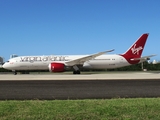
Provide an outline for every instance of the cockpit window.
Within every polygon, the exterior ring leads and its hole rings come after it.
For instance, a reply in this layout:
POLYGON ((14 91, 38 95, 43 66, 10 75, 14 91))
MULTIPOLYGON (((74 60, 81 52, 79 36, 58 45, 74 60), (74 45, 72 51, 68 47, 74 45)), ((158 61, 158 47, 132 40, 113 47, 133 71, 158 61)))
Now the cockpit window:
POLYGON ((15 54, 13 54, 9 56, 11 57, 9 58, 14 58, 19 56, 15 54))
POLYGON ((10 61, 5 61, 8 62, 10 61))

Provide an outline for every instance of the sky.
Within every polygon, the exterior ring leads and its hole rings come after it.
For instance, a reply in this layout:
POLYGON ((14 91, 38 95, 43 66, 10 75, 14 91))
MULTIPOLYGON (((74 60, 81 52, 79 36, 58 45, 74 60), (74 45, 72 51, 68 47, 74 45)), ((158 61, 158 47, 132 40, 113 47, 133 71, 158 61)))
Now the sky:
POLYGON ((25 55, 57 55, 92 54, 106 50, 115 49, 111 54, 118 54, 123 53, 144 33, 149 33, 149 36, 143 52, 143 56, 154 54, 158 55, 152 58, 160 61, 160 1, 156 0, 152 1, 153 0, 0 0, 0 56, 4 57, 5 61, 8 60, 11 54, 16 54, 20 56, 25 55))

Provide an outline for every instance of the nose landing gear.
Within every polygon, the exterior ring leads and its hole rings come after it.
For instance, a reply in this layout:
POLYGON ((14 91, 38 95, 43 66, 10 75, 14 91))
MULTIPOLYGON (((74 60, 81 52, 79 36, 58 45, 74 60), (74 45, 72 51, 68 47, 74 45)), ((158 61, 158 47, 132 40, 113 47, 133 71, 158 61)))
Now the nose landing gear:
POLYGON ((14 75, 17 75, 17 72, 16 71, 12 71, 14 75))

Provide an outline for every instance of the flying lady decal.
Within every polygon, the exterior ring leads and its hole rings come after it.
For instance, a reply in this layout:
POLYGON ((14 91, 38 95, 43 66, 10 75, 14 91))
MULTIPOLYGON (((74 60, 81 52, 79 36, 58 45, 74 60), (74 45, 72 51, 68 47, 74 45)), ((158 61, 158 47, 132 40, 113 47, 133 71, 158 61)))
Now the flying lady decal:
POLYGON ((136 48, 136 43, 131 50, 133 54, 135 54, 139 55, 139 51, 143 49, 142 46, 138 46, 140 47, 136 48))

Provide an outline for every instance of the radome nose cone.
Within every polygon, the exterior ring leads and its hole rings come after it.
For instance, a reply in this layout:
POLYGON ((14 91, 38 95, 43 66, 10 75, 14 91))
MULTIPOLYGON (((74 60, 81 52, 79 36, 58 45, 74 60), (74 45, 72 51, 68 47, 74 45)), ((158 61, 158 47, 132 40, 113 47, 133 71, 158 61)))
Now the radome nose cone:
POLYGON ((3 63, 2 68, 5 68, 5 64, 4 65, 3 63))
POLYGON ((5 62, 2 66, 2 68, 7 69, 9 69, 9 67, 5 62))

